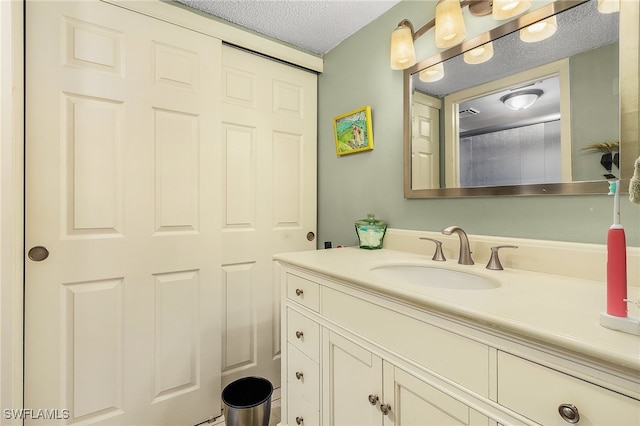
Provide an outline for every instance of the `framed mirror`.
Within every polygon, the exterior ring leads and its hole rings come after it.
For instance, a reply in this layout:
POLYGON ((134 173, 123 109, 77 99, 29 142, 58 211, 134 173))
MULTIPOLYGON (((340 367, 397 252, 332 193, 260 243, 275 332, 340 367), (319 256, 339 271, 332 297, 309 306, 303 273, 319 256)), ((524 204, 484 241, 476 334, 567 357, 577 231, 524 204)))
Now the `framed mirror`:
POLYGON ((639 15, 637 2, 622 1, 620 13, 604 14, 597 12, 597 0, 558 0, 425 60, 404 71, 404 198, 460 197, 512 195, 586 194, 605 192, 607 178, 620 178, 625 192, 633 170, 633 162, 640 152, 638 144, 638 29, 639 15), (549 17, 555 17, 558 29, 551 38, 536 43, 522 43, 519 30, 549 17), (487 63, 466 64, 463 54, 492 41, 494 55, 487 63), (534 106, 526 110, 509 110, 506 104, 513 101, 509 96, 515 92, 536 99, 534 106), (425 71, 435 65, 444 67, 444 76, 430 83, 425 71), (614 151, 605 159, 607 150, 614 151))

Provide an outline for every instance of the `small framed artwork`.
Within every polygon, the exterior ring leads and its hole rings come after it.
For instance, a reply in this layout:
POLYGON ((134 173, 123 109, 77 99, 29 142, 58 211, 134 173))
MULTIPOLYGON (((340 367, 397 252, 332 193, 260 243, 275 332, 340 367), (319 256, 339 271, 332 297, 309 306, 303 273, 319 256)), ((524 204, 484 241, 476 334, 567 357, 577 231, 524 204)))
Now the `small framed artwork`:
POLYGON ((368 150, 372 150, 374 146, 372 128, 371 110, 370 106, 366 106, 359 109, 341 115, 334 118, 334 130, 335 136, 336 152, 339 156, 368 150))

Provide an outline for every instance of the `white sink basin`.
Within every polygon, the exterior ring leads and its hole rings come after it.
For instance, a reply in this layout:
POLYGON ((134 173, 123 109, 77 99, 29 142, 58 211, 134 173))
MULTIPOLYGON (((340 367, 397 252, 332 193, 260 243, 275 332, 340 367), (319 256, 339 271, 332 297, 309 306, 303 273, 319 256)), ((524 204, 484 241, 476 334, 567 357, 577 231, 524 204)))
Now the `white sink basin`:
POLYGON ((482 290, 500 287, 500 283, 496 280, 491 279, 483 276, 456 270, 441 268, 431 265, 409 264, 391 264, 377 266, 371 269, 372 273, 386 280, 390 283, 407 283, 429 287, 470 290, 482 290))

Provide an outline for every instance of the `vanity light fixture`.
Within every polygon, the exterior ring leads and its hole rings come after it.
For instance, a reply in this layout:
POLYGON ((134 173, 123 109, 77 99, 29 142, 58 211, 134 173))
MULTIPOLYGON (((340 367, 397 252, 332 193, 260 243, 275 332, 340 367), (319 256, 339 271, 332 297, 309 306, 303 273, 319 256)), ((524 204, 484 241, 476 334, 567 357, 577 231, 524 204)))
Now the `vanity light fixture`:
POLYGON ((413 24, 407 19, 402 20, 393 31, 391 36, 390 59, 390 65, 392 70, 404 70, 414 65, 416 61, 414 42, 429 30, 435 27, 435 43, 438 48, 449 48, 460 44, 466 37, 466 31, 462 11, 463 7, 468 7, 470 13, 474 16, 486 16, 492 14, 495 19, 507 19, 522 13, 531 7, 532 0, 438 0, 435 12, 436 17, 414 32, 413 24), (502 10, 496 13, 496 4, 501 5, 502 10))
POLYGON ((391 40, 390 63, 391 69, 396 70, 402 70, 414 65, 416 62, 416 57, 414 43, 413 26, 409 20, 402 20, 392 32, 391 40))
POLYGON ((441 80, 444 76, 444 67, 442 62, 439 63, 425 69, 421 70, 419 73, 419 79, 424 82, 433 82, 441 80))
POLYGON ((470 64, 478 64, 483 63, 487 61, 493 57, 494 53, 492 41, 478 47, 465 52, 463 55, 463 59, 465 63, 470 64))
POLYGON ((526 11, 530 8, 532 4, 532 0, 494 0, 492 10, 492 17, 496 20, 504 20, 509 19, 518 15, 526 11))
POLYGON ((520 39, 524 42, 538 42, 546 39, 552 36, 557 31, 557 21, 555 15, 532 24, 520 30, 520 39))
POLYGON ((606 13, 604 14, 619 12, 620 8, 620 0, 598 0, 597 10, 601 13, 606 13))
POLYGON ((533 105, 543 93, 543 91, 538 89, 531 89, 527 90, 523 90, 507 94, 501 97, 500 100, 508 108, 515 111, 527 109, 533 105))
POLYGON ((466 37, 466 30, 463 18, 461 5, 459 0, 439 0, 436 6, 435 13, 435 43, 437 48, 448 48, 456 45, 463 41, 466 37))

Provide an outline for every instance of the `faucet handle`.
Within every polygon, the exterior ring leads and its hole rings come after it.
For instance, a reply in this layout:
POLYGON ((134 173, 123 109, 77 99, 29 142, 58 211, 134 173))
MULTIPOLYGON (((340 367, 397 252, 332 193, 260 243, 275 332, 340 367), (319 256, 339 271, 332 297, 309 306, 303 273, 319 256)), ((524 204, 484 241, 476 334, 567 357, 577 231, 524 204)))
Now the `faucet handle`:
POLYGON ((518 246, 508 245, 504 245, 498 246, 491 247, 491 256, 489 261, 485 269, 496 270, 502 270, 504 269, 499 259, 498 250, 502 248, 518 248, 518 246))
POLYGON ((436 249, 433 257, 432 260, 437 261, 446 261, 446 259, 443 253, 442 248, 442 242, 438 240, 430 238, 424 237, 420 237, 421 240, 426 240, 434 242, 436 245, 436 249))

